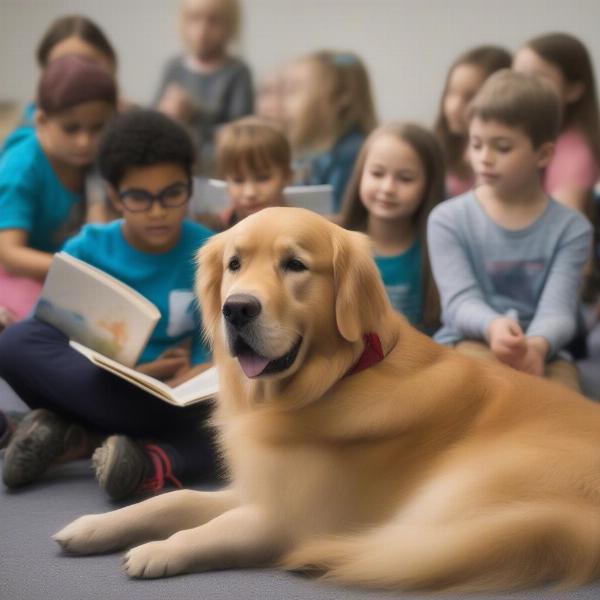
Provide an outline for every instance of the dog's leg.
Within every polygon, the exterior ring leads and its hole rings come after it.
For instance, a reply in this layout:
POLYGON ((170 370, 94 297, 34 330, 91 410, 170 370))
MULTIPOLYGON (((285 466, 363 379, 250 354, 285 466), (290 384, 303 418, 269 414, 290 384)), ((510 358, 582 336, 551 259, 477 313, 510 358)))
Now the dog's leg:
POLYGON ((284 546, 282 536, 259 508, 248 505, 232 509, 202 526, 192 529, 178 532, 166 540, 148 543, 131 549, 125 556, 123 561, 125 570, 129 576, 140 578, 155 578, 169 576, 187 572, 195 572, 227 568, 265 566, 273 563, 282 553, 284 546))
POLYGON ((53 536, 66 552, 77 554, 90 554, 115 550, 154 539, 164 539, 175 532, 200 525, 233 508, 239 504, 235 493, 231 488, 222 491, 206 492, 187 490, 180 490, 157 496, 142 502, 107 513, 82 516, 65 527, 53 536))

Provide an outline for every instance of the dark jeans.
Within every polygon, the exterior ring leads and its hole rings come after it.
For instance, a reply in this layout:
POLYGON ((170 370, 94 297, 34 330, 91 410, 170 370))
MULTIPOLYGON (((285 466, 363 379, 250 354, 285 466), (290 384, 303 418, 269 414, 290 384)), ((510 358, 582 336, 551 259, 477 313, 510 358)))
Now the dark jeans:
POLYGON ((69 346, 68 338, 52 326, 32 318, 8 327, 0 336, 0 374, 30 408, 44 408, 54 411, 95 431, 107 434, 123 434, 160 444, 173 451, 175 472, 178 477, 210 477, 216 470, 216 456, 213 431, 206 425, 212 407, 205 403, 185 408, 172 406, 122 379, 98 367, 69 346))

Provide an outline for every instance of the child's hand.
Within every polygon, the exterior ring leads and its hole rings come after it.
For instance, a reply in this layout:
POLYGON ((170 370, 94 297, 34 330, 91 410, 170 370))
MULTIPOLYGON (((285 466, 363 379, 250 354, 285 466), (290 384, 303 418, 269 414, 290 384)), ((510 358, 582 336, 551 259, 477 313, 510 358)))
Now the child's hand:
POLYGON ((520 360, 525 354, 527 349, 525 336, 518 322, 509 317, 500 317, 492 321, 488 329, 488 337, 490 348, 496 357, 501 361, 512 366, 514 362, 520 360))
POLYGON ((10 325, 14 324, 17 320, 15 314, 7 308, 0 306, 0 333, 4 329, 10 325))
POLYGON ((545 361, 550 347, 546 339, 539 336, 526 337, 526 351, 522 358, 511 365, 518 370, 534 375, 543 376, 545 372, 545 361))
POLYGON ((158 108, 161 112, 174 119, 187 123, 191 120, 195 109, 193 100, 184 88, 177 84, 172 83, 166 89, 159 103, 158 108))
POLYGON ((174 347, 164 352, 155 360, 148 363, 141 364, 136 367, 137 370, 154 378, 164 381, 178 377, 183 372, 187 371, 191 366, 189 349, 180 347, 174 347))

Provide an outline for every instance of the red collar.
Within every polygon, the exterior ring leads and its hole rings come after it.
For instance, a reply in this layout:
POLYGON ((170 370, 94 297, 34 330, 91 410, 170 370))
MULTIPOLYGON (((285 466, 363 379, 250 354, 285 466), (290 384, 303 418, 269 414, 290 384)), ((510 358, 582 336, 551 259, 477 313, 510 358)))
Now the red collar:
POLYGON ((350 369, 346 374, 346 376, 354 374, 370 367, 379 362, 384 358, 384 354, 379 336, 375 333, 368 333, 363 336, 364 345, 365 344, 363 352, 358 360, 350 369))

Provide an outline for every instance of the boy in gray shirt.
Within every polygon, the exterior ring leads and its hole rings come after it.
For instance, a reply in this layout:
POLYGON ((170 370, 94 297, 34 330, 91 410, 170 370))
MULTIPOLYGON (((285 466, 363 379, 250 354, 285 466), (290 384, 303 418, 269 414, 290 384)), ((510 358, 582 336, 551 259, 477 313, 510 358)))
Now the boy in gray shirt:
POLYGON ((456 344, 458 350, 505 363, 521 371, 554 379, 580 390, 576 366, 556 356, 575 334, 577 302, 583 267, 590 254, 591 226, 585 217, 547 197, 542 187, 541 173, 551 158, 560 123, 560 103, 557 93, 548 82, 508 71, 501 71, 488 79, 469 109, 469 157, 478 182, 475 190, 441 204, 431 213, 428 225, 429 249, 433 273, 441 296, 443 327, 434 337, 443 344, 456 344))

